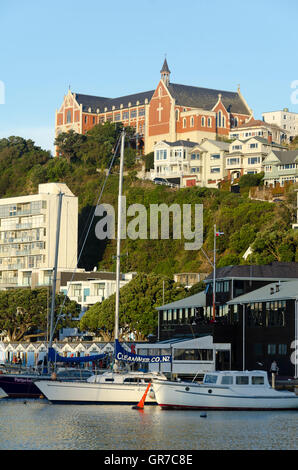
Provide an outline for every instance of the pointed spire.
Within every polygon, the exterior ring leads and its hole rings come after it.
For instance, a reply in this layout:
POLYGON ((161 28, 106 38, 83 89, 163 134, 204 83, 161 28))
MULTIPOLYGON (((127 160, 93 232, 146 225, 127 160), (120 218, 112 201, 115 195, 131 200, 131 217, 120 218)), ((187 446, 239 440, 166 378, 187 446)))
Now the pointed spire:
POLYGON ((166 58, 165 59, 162 68, 160 72, 161 74, 161 78, 166 85, 168 85, 170 81, 170 73, 171 73, 168 66, 166 58))
POLYGON ((161 73, 169 73, 170 75, 170 72, 167 62, 166 58, 165 58, 162 68, 160 72, 161 73))

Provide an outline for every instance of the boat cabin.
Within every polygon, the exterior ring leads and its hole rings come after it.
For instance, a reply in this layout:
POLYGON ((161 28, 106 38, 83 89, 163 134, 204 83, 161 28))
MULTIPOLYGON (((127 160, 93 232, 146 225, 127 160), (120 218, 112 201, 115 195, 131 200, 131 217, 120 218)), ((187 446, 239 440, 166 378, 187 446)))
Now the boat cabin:
POLYGON ((217 386, 225 385, 226 386, 239 386, 243 385, 250 386, 255 386, 260 385, 269 387, 267 372, 263 371, 256 370, 254 371, 223 371, 215 373, 209 373, 204 375, 203 384, 210 386, 216 385, 217 386))

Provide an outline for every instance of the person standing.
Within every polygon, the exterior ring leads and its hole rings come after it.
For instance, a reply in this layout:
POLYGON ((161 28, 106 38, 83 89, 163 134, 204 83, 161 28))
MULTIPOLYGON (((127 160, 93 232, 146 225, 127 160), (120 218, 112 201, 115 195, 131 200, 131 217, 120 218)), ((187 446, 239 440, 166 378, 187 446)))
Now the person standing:
POLYGON ((272 378, 272 388, 275 388, 275 383, 276 377, 278 373, 278 371, 279 369, 277 364, 275 360, 274 360, 271 365, 270 372, 271 370, 272 378))

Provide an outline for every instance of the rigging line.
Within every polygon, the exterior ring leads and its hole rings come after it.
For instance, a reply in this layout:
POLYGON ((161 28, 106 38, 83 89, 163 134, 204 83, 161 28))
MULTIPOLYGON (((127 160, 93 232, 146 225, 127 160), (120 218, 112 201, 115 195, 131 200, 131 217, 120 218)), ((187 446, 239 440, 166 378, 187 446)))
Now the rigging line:
MULTIPOLYGON (((97 201, 96 206, 98 205, 101 199, 106 183, 111 171, 121 139, 121 135, 120 135, 113 155, 111 159, 110 165, 105 179, 101 190, 97 201)), ((93 212, 92 218, 88 228, 87 233, 86 235, 79 254, 76 267, 72 275, 70 282, 72 282, 74 277, 74 275, 78 267, 79 261, 81 257, 86 242, 95 216, 95 212, 96 208, 93 212)), ((53 329, 53 332, 51 332, 51 337, 52 337, 57 326, 57 324, 62 314, 62 310, 65 304, 66 298, 70 287, 69 285, 67 292, 67 293, 64 297, 63 303, 62 303, 59 314, 57 316, 56 322, 53 329)))

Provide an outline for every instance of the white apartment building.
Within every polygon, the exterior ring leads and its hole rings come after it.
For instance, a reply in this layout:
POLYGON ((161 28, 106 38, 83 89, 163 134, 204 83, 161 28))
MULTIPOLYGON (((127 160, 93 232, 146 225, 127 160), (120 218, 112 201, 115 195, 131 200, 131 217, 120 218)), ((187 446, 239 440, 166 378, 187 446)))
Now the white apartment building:
POLYGON ((180 140, 175 142, 160 141, 154 147, 154 169, 151 173, 151 180, 157 177, 164 178, 169 182, 178 183, 181 187, 200 186, 217 187, 219 182, 226 176, 224 156, 228 151, 229 143, 207 139, 203 139, 201 143, 180 140))
POLYGON ((268 142, 269 141, 261 137, 251 137, 245 140, 235 139, 229 146, 229 152, 226 158, 225 166, 227 171, 228 179, 233 181, 245 174, 255 174, 263 171, 263 162, 265 158, 272 150, 283 151, 287 149, 280 145, 268 142))
MULTIPOLYGON (((77 302, 81 307, 81 317, 88 308, 98 302, 102 302, 116 292, 116 273, 108 272, 94 272, 83 272, 78 274, 76 280, 67 281, 66 284, 60 287, 60 291, 69 297, 69 299, 77 302)), ((122 273, 120 279, 120 289, 126 284, 132 280, 136 273, 122 273)))
POLYGON ((283 110, 274 111, 270 112, 265 112, 261 115, 266 123, 274 124, 278 126, 286 132, 289 139, 291 139, 298 135, 298 113, 290 112, 288 108, 284 108, 283 110))
POLYGON ((39 184, 38 193, 39 194, 1 199, 0 204, 0 289, 4 289, 25 286, 49 285, 54 265, 58 208, 59 192, 63 193, 62 203, 58 267, 58 271, 65 270, 72 270, 77 263, 78 204, 78 200, 65 184, 58 183, 39 184))

